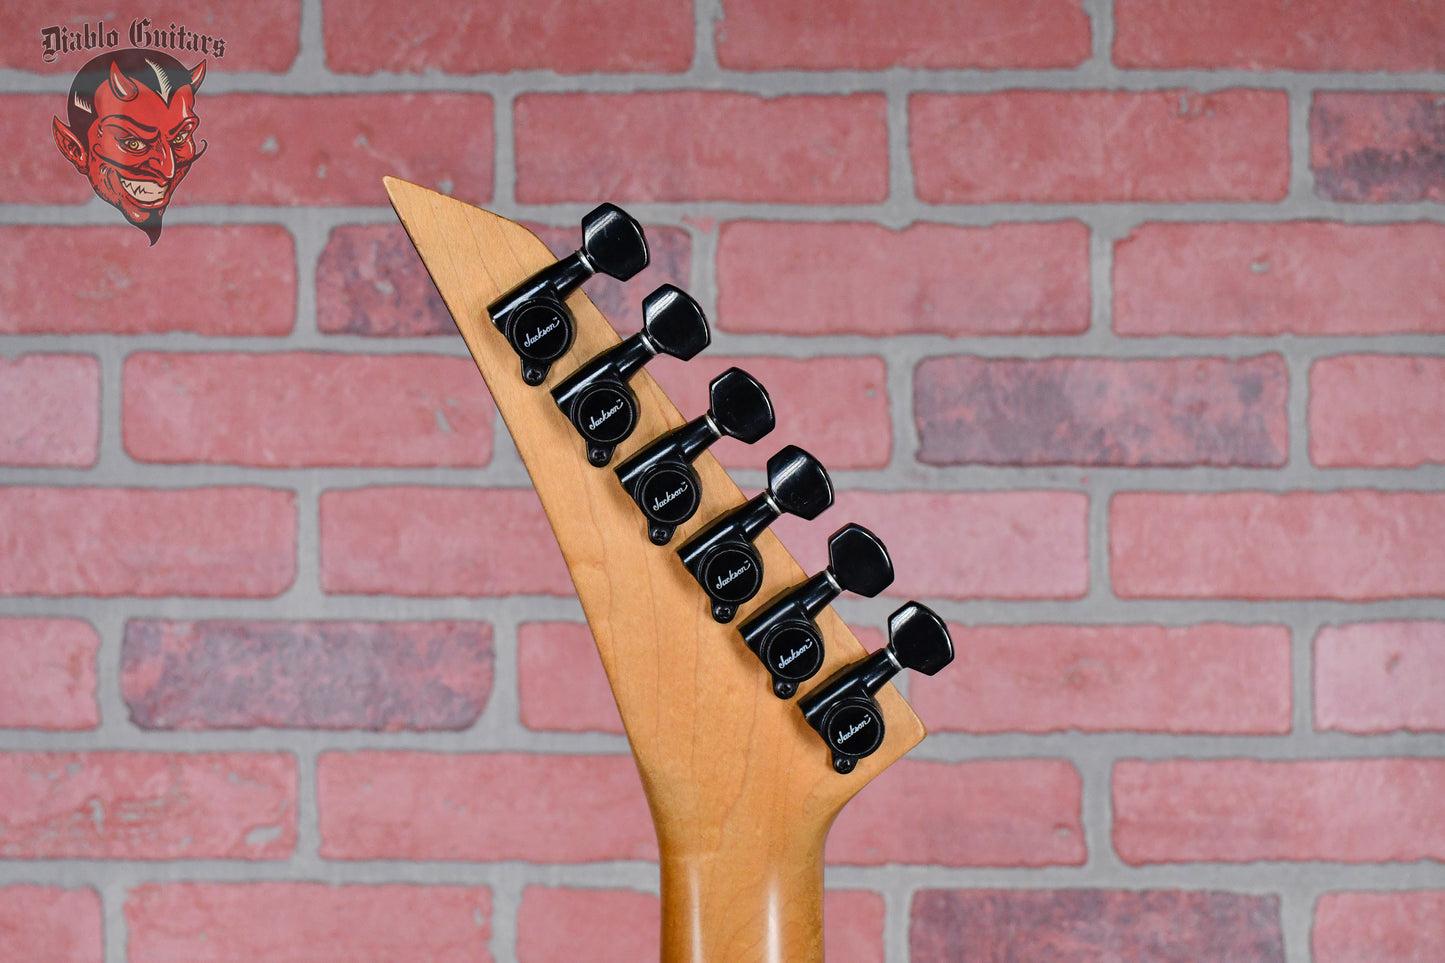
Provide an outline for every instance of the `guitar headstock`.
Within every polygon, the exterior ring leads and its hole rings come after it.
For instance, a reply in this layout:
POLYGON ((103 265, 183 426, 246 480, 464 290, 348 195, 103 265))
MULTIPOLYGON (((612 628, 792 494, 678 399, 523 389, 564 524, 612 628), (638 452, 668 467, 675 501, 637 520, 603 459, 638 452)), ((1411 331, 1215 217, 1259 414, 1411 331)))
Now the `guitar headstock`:
MULTIPOLYGON (((606 468, 589 463, 587 447, 553 398, 553 390, 599 354, 620 344, 620 337, 583 292, 575 291, 565 301, 575 320, 575 342, 536 386, 524 383, 517 354, 488 318, 487 305, 557 259, 535 235, 515 222, 402 180, 385 179, 391 201, 461 332, 512 434, 561 547, 619 708, 657 827, 666 877, 668 859, 708 854, 753 865, 752 855, 793 854, 821 865, 821 848, 829 826, 849 798, 924 737, 924 727, 898 692, 887 684, 875 695, 886 722, 886 739, 848 774, 836 772, 830 752, 793 700, 776 696, 769 673, 739 637, 738 626, 772 597, 808 577, 775 536, 764 530, 753 544, 763 563, 763 586, 730 623, 715 622, 709 599, 682 564, 676 551, 689 537, 748 499, 706 450, 692 463, 701 483, 701 506, 664 547, 651 542, 646 522, 613 471, 638 449, 687 421, 643 368, 629 380, 639 403, 638 424, 606 468)), ((812 686, 868 653, 830 607, 815 616, 825 643, 825 658, 812 686)), ((804 439, 768 438, 775 448, 804 439)), ((820 540, 837 526, 819 522, 820 540)), ((739 889, 757 883, 739 878, 739 889)), ((737 873, 719 864, 718 874, 737 873)))

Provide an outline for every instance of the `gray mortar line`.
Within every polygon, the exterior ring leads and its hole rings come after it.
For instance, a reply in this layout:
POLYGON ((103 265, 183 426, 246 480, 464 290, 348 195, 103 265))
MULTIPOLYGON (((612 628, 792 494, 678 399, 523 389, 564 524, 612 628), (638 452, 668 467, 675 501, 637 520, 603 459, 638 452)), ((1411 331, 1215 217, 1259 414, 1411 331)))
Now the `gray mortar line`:
POLYGON ((103 952, 106 963, 126 963, 126 946, 128 939, 128 928, 123 911, 125 898, 130 888, 139 881, 117 877, 108 880, 103 884, 95 887, 102 900, 103 952))
MULTIPOLYGON (((1384 203, 1361 205, 1293 194, 1278 202, 1257 200, 1193 200, 1185 201, 1125 200, 1097 202, 935 203, 896 196, 883 201, 811 205, 798 203, 707 200, 692 202, 626 201, 627 209, 647 225, 684 226, 691 220, 709 218, 722 222, 748 220, 818 224, 864 221, 897 230, 916 223, 971 227, 1077 220, 1119 240, 1139 224, 1235 222, 1268 224, 1324 220, 1347 224, 1445 223, 1445 210, 1437 204, 1384 203)), ((278 224, 295 230, 307 223, 323 223, 329 228, 346 224, 392 225, 396 219, 378 189, 378 205, 286 206, 246 204, 179 204, 167 210, 166 223, 223 226, 246 224, 278 224)), ((95 197, 84 203, 67 205, 0 204, 0 225, 115 226, 114 211, 95 197)), ((561 227, 574 226, 593 205, 583 202, 514 203, 495 197, 479 206, 512 219, 561 227)))
POLYGON ((512 90, 493 93, 494 152, 492 192, 494 200, 495 213, 518 210, 518 205, 515 198, 516 178, 515 135, 513 121, 517 93, 512 90))
MULTIPOLYGON (((1308 613, 1300 613, 1297 624, 1291 627, 1292 735, 1302 739, 1315 735, 1314 724, 1314 676, 1313 653, 1314 642, 1319 630, 1328 623, 1318 622, 1311 626, 1306 626, 1308 613)), ((1445 749, 1445 739, 1437 743, 1436 749, 1445 749)))
POLYGON ((695 223, 682 224, 690 239, 690 279, 692 286, 689 291, 711 322, 712 343, 707 350, 713 354, 732 354, 739 349, 746 351, 748 336, 731 333, 718 327, 720 289, 718 284, 716 264, 720 237, 720 224, 707 222, 695 223))
MULTIPOLYGON (((886 963, 908 963, 909 949, 908 943, 911 920, 910 910, 913 893, 889 878, 883 887, 877 889, 884 901, 884 928, 883 939, 886 963)), ((828 880, 833 875, 825 869, 825 888, 829 885, 828 880)))
POLYGON ((721 0, 693 0, 694 34, 694 53, 693 62, 688 72, 688 76, 715 76, 722 72, 718 62, 715 45, 715 31, 718 25, 724 23, 725 13, 721 0))
POLYGON ((491 889, 491 903, 492 907, 491 922, 492 931, 489 946, 492 958, 498 961, 517 960, 518 922, 525 882, 513 875, 499 880, 491 889))
MULTIPOLYGON (((1307 861, 1236 863, 1165 863, 1104 869, 1098 866, 951 867, 934 864, 828 864, 825 873, 827 889, 868 889, 886 893, 885 887, 991 889, 1109 888, 1134 891, 1211 889, 1265 895, 1292 888, 1311 897, 1334 891, 1395 892, 1439 888, 1445 881, 1440 866, 1423 863, 1354 864, 1307 861), (1213 886, 1195 882, 1201 868, 1221 869, 1213 886)), ((97 860, 20 861, 16 861, 15 883, 32 885, 101 887, 127 881, 126 871, 144 868, 144 877, 129 882, 268 882, 313 881, 334 884, 434 883, 438 885, 495 885, 509 877, 535 885, 594 889, 621 888, 657 895, 657 864, 638 861, 604 861, 592 863, 531 863, 516 861, 322 861, 315 871, 295 869, 285 860, 258 862, 207 860, 136 862, 97 860)))
POLYGON ((298 55, 284 76, 291 80, 314 83, 323 82, 331 75, 325 64, 324 29, 324 13, 322 0, 302 0, 298 55))
POLYGON ((880 223, 896 229, 907 224, 916 194, 911 159, 908 100, 908 95, 902 91, 890 90, 886 92, 886 111, 889 189, 878 219, 880 223))

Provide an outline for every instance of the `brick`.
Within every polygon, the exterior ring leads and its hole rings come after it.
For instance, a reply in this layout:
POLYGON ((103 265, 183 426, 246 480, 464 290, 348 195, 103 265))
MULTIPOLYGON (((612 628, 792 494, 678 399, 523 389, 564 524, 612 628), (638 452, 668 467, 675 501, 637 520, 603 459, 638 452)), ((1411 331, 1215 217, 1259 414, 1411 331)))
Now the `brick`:
POLYGON ((1445 594, 1445 561, 1438 549, 1445 537, 1445 496, 1431 493, 1348 490, 1331 492, 1229 492, 1209 494, 1119 493, 1110 506, 1110 568, 1116 593, 1121 597, 1280 599, 1287 598, 1368 600, 1445 594))
POLYGON ((932 465, 1074 465, 1136 467, 1205 465, 1263 467, 1282 467, 1288 458, 1288 372, 1282 355, 1273 354, 1243 359, 1199 358, 1114 360, 1103 358, 995 359, 960 356, 927 358, 916 367, 914 381, 914 415, 920 439, 919 460, 932 465))
POLYGON ((1445 358, 1398 356, 1353 355, 1317 359, 1309 371, 1309 421, 1311 462, 1321 467, 1417 467, 1429 463, 1445 463, 1445 358))
POLYGON ((1275 201, 1284 199, 1289 183, 1288 104, 1284 91, 1236 89, 1205 93, 1188 90, 1128 91, 1012 91, 978 94, 912 94, 909 103, 909 134, 917 197, 928 203, 1088 203, 1116 201, 1275 201))
POLYGON ((293 756, 282 753, 55 752, 57 753, 0 753, 0 857, 8 859, 110 859, 133 860, 218 859, 273 860, 289 858, 296 844, 297 765, 293 756))
POLYGON ((1332 91, 1313 93, 1309 122, 1311 167, 1317 196, 1341 202, 1402 203, 1445 200, 1445 98, 1430 92, 1364 92, 1332 91))
POLYGON ((720 227, 717 258, 719 327, 733 332, 796 335, 863 335, 936 334, 950 336, 1066 335, 1084 333, 1090 324, 1089 230, 1082 222, 1020 223, 973 227, 918 223, 897 232, 875 224, 736 221, 720 227))
POLYGON ((328 752, 319 757, 317 781, 322 857, 354 861, 375 859, 564 862, 657 859, 656 841, 637 771, 629 755, 495 754, 451 754, 373 751, 348 753, 328 752))
POLYGON ((332 229, 318 262, 316 275, 317 325, 322 333, 388 337, 457 336, 457 328, 400 223, 379 225, 342 225, 332 229))
MULTIPOLYGON (((517 955, 525 963, 571 963, 578 958, 578 947, 585 947, 588 963, 627 963, 659 957, 661 916, 658 897, 632 890, 572 889, 531 885, 524 887, 518 918, 517 955)), ((882 943, 884 912, 883 898, 872 892, 831 890, 824 893, 824 946, 827 959, 836 963, 884 963, 882 943)))
POLYGON ((691 65, 693 50, 693 6, 685 0, 605 0, 546 0, 542 2, 507 2, 459 7, 444 0, 423 0, 400 6, 380 0, 324 0, 323 17, 328 26, 325 36, 327 67, 336 72, 354 74, 385 72, 465 74, 544 70, 566 75, 609 72, 636 73, 681 73, 691 65))
POLYGON ((1285 963, 1278 897, 1234 893, 1163 890, 1134 891, 1089 889, 1020 890, 986 889, 982 890, 921 890, 913 898, 910 933, 910 959, 917 961, 1019 959, 1045 959, 1059 963, 1091 963, 1102 960, 1228 960, 1232 963, 1285 963))
POLYGON ((98 360, 90 355, 23 355, 12 362, 0 357, 0 466, 92 467, 98 456, 99 437, 100 371, 98 360))
POLYGON ((1326 861, 1353 863, 1442 859, 1445 847, 1445 759, 1372 758, 1295 761, 1264 761, 1244 759, 1121 761, 1114 765, 1112 781, 1114 847, 1123 861, 1131 865, 1183 862, 1326 861))
POLYGON ((0 228, 0 254, 11 269, 0 273, 0 334, 154 334, 180 331, 212 336, 285 336, 293 330, 296 313, 297 281, 294 243, 287 229, 272 225, 205 226, 173 225, 164 231, 164 247, 150 248, 143 233, 125 225, 88 227, 13 226, 0 228), (83 265, 79 279, 73 274, 74 265, 83 265))
POLYGON ((1283 0, 1219 0, 1203 5, 1183 0, 1120 0, 1115 4, 1113 62, 1125 68, 1333 71, 1424 71, 1445 68, 1445 25, 1440 4, 1434 0, 1420 3, 1409 0, 1338 0, 1302 5, 1283 0))
POLYGON ((68 889, 52 886, 14 885, 0 888, 0 958, 17 961, 30 960, 51 963, 104 963, 101 900, 94 889, 68 889))
POLYGON ((1313 963, 1426 963, 1445 958, 1445 891, 1407 891, 1403 892, 1349 892, 1325 893, 1317 900, 1311 939, 1313 963))
POLYGON ((97 632, 87 621, 67 618, 0 618, 0 727, 57 730, 84 730, 96 728, 100 722, 97 699, 96 656, 100 642, 97 632))
POLYGON ((327 958, 360 963, 389 963, 396 960, 444 960, 448 963, 490 963, 491 897, 489 888, 448 885, 331 885, 315 882, 185 883, 147 884, 131 887, 124 905, 128 963, 228 963, 239 960, 265 960, 269 963, 312 963, 322 952, 327 958))
POLYGON ((531 730, 580 732, 595 731, 624 734, 622 722, 591 633, 585 623, 544 622, 520 624, 517 630, 517 666, 521 722, 531 730))
POLYGON ((892 430, 885 360, 875 356, 827 356, 798 359, 761 356, 714 356, 706 353, 685 364, 662 358, 648 368, 686 417, 695 417, 709 408, 709 382, 728 367, 737 366, 753 375, 768 391, 773 404, 777 425, 771 434, 752 446, 727 438, 720 439, 710 450, 728 468, 763 468, 768 458, 786 443, 798 442, 833 470, 886 468, 892 453, 892 430))
POLYGON ((1322 627, 1314 641, 1314 727, 1365 734, 1399 731, 1445 731, 1445 645, 1445 622, 1396 621, 1322 627))
POLYGON ((294 492, 251 487, 152 490, 89 488, 0 487, 0 595, 271 597, 286 591, 295 578, 297 521, 294 492))
POLYGON ((719 64, 729 70, 881 70, 893 67, 932 69, 1076 68, 1091 55, 1090 21, 1077 0, 1031 0, 1007 4, 962 4, 941 0, 906 0, 886 5, 849 5, 820 16, 817 6, 804 0, 724 0, 714 31, 719 64))
POLYGON ((1081 819, 1081 778, 1072 764, 1064 760, 1022 759, 947 763, 906 760, 895 763, 885 777, 867 785, 840 814, 828 838, 826 857, 831 864, 881 865, 891 863, 945 866, 1009 866, 1083 865, 1087 854, 1081 819))
POLYGON ((261 0, 247 4, 243 10, 222 0, 193 0, 153 5, 133 17, 80 0, 49 0, 44 4, 11 4, 6 7, 7 29, 0 41, 0 67, 43 74, 76 74, 91 58, 107 51, 102 45, 84 50, 84 32, 79 41, 83 49, 56 54, 47 61, 41 30, 53 26, 63 26, 70 33, 89 27, 93 34, 99 19, 107 32, 115 30, 119 46, 160 47, 154 43, 136 43, 130 32, 134 21, 149 18, 151 31, 181 26, 192 32, 224 41, 219 57, 208 42, 206 54, 182 48, 161 48, 188 66, 204 58, 210 70, 226 72, 255 72, 286 73, 299 53, 300 0, 261 0))
POLYGON ((228 94, 202 98, 195 109, 201 120, 200 132, 210 143, 206 156, 195 164, 174 203, 194 204, 387 206, 388 202, 381 178, 393 175, 474 203, 490 200, 493 188, 493 100, 483 93, 430 93, 325 94, 321 95, 228 94))
POLYGON ((660 958, 660 937, 661 915, 659 898, 653 894, 621 889, 571 889, 529 885, 524 887, 517 919, 517 959, 523 963, 572 963, 579 958, 579 948, 586 947, 585 957, 593 963, 621 963, 660 958))
POLYGON ((886 956, 883 941, 886 910, 883 897, 873 892, 840 890, 831 890, 824 893, 824 942, 825 958, 840 963, 884 963, 886 956))
POLYGON ((427 596, 503 596, 521 594, 572 596, 575 591, 548 522, 533 489, 453 489, 434 487, 378 487, 324 492, 320 500, 321 576, 323 590, 329 593, 388 594, 427 596))
POLYGON ((284 728, 362 729, 373 731, 460 730, 473 725, 485 707, 492 685, 494 653, 490 625, 472 622, 170 622, 131 619, 126 625, 120 663, 121 690, 133 723, 146 730, 277 727, 284 728))
POLYGON ((1240 626, 1212 623, 1185 627, 1150 625, 1075 626, 1066 625, 950 626, 957 656, 954 666, 934 677, 918 676, 910 681, 910 702, 931 729, 978 733, 1091 731, 1130 731, 1187 733, 1285 734, 1291 728, 1291 636, 1285 626, 1240 626))
POLYGON ((1445 281, 1433 268, 1445 254, 1445 226, 1423 222, 1370 225, 1312 221, 1278 223, 1151 223, 1142 225, 1114 246, 1114 333, 1129 336, 1188 336, 1365 335, 1445 332, 1445 281))
POLYGON ((869 93, 840 96, 793 95, 770 98, 724 91, 668 91, 621 94, 540 93, 520 95, 515 103, 516 200, 526 204, 608 198, 618 202, 725 201, 806 204, 866 203, 883 201, 889 192, 886 105, 883 95, 869 93))
POLYGON ((123 436, 127 453, 142 462, 231 464, 264 467, 351 466, 401 467, 406 466, 479 467, 490 462, 495 408, 472 359, 428 355, 364 356, 320 353, 190 354, 143 352, 130 355, 123 366, 123 436))
MULTIPOLYGON (((318 327, 323 333, 389 337, 456 336, 458 330, 400 224, 342 225, 333 229, 317 266, 318 327)), ((629 283, 598 274, 586 282, 584 291, 619 331, 637 330, 642 325, 639 291, 648 291, 665 282, 688 288, 690 284, 690 238, 684 230, 667 226, 645 225, 651 265, 629 283)), ((528 225, 560 257, 571 253, 580 243, 579 229, 528 225)))
POLYGON ((830 511, 811 524, 787 515, 772 527, 807 571, 816 573, 827 565, 826 534, 852 520, 874 531, 889 548, 897 578, 886 595, 905 598, 1080 598, 1088 589, 1087 538, 1088 497, 1082 493, 1061 491, 955 492, 884 492, 840 491, 830 511))

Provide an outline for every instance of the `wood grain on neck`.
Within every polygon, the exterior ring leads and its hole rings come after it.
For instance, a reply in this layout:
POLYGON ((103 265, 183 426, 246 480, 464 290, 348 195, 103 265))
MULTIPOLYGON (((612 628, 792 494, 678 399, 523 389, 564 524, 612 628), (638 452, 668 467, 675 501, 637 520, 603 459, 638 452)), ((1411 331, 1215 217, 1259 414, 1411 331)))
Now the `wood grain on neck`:
MULTIPOLYGON (((755 544, 764 561, 764 587, 730 625, 714 623, 706 596, 681 565, 674 550, 703 524, 746 499, 709 452, 693 463, 704 489, 701 508, 665 548, 649 543, 643 518, 609 469, 588 465, 580 438, 550 397, 550 388, 620 338, 584 293, 567 299, 577 322, 576 343, 539 388, 522 383, 517 357, 486 316, 487 303, 556 259, 538 238, 512 221, 396 178, 385 179, 392 203, 461 332, 515 440, 566 560, 619 708, 650 806, 661 853, 664 961, 821 961, 823 852, 826 834, 842 805, 874 776, 923 738, 923 726, 895 689, 887 685, 877 696, 888 725, 883 747, 845 777, 833 772, 828 752, 795 705, 773 696, 768 674, 738 638, 737 625, 771 596, 806 577, 774 535, 765 531, 755 544)), ((642 407, 638 427, 614 457, 613 466, 684 418, 644 369, 630 381, 642 407)), ((826 661, 815 682, 866 654, 860 643, 829 607, 817 619, 826 643, 826 661)), ((836 526, 822 521, 814 524, 819 540, 836 526)), ((764 446, 809 440, 768 438, 764 446)))

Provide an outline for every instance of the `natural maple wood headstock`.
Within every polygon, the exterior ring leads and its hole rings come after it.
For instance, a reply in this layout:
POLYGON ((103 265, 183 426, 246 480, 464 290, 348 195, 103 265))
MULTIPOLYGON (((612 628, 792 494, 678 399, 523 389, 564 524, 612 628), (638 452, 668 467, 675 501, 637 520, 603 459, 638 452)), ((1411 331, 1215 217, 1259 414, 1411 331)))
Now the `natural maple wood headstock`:
MULTIPOLYGON (((487 317, 487 304, 556 258, 540 239, 515 222, 405 181, 385 179, 391 202, 454 318, 516 442, 568 565, 626 728, 657 830, 662 858, 665 960, 821 960, 822 847, 829 825, 849 798, 924 737, 923 725, 891 684, 876 695, 888 725, 884 745, 845 776, 835 772, 823 741, 807 726, 795 701, 775 698, 767 672, 739 638, 737 626, 769 598, 807 575, 770 531, 754 543, 764 562, 764 587, 729 625, 713 621, 706 595, 682 567, 675 550, 697 529, 746 498, 707 451, 693 463, 702 483, 703 505, 664 548, 648 541, 645 520, 618 483, 612 468, 640 447, 686 420, 644 369, 630 381, 642 408, 638 426, 607 469, 589 465, 582 441, 552 399, 549 389, 620 337, 581 291, 567 298, 577 324, 576 343, 537 388, 523 383, 515 354, 487 317)), ((826 643, 826 662, 803 692, 867 652, 830 607, 816 618, 826 643)), ((818 539, 849 519, 816 522, 818 539)), ((776 447, 808 440, 770 437, 759 443, 776 447)))

